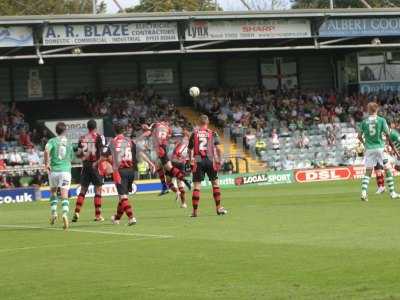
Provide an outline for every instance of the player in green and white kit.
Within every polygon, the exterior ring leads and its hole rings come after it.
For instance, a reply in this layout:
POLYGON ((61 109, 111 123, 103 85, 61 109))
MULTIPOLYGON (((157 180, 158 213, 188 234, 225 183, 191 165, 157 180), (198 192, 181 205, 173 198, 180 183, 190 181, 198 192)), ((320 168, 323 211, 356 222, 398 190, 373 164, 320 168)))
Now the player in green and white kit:
POLYGON ((369 116, 361 122, 360 129, 359 138, 362 143, 364 143, 365 149, 365 162, 366 172, 362 180, 361 196, 361 200, 368 201, 367 192, 369 183, 373 169, 378 163, 384 166, 386 181, 388 185, 391 198, 398 198, 399 196, 394 190, 394 181, 392 173, 388 164, 384 164, 384 152, 385 142, 382 135, 386 136, 389 143, 393 148, 389 135, 390 131, 387 123, 385 119, 377 115, 379 107, 377 103, 372 102, 368 104, 368 110, 369 116))
POLYGON ((64 229, 69 228, 68 212, 69 214, 69 205, 68 194, 71 182, 71 162, 74 158, 74 153, 72 145, 65 136, 66 130, 66 125, 62 122, 56 123, 56 129, 57 137, 50 139, 46 145, 44 159, 46 168, 49 174, 49 180, 51 191, 50 205, 51 209, 51 217, 50 222, 52 226, 57 219, 57 207, 59 199, 58 200, 57 191, 59 187, 61 191, 62 218, 63 220, 64 229))
POLYGON ((389 136, 390 139, 393 144, 393 145, 395 152, 396 159, 394 168, 398 171, 400 171, 400 154, 399 156, 400 150, 400 133, 396 129, 395 123, 391 123, 391 128, 389 136))

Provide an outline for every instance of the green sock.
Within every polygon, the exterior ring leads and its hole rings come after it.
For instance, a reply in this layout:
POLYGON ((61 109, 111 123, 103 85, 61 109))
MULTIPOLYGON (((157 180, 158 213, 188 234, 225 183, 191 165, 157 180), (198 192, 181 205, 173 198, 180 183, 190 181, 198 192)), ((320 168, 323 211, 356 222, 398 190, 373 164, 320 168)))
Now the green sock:
POLYGON ((368 187, 370 181, 370 177, 365 175, 362 180, 362 184, 361 188, 362 192, 363 192, 367 193, 368 187))
POLYGON ((56 215, 57 213, 57 208, 58 200, 57 196, 51 196, 50 199, 50 203, 51 213, 52 215, 56 215))
POLYGON ((69 212, 69 200, 67 199, 63 199, 62 202, 62 212, 63 216, 67 216, 67 215, 69 212))
POLYGON ((392 173, 390 170, 386 170, 386 180, 389 188, 389 192, 392 193, 394 192, 394 181, 392 173))

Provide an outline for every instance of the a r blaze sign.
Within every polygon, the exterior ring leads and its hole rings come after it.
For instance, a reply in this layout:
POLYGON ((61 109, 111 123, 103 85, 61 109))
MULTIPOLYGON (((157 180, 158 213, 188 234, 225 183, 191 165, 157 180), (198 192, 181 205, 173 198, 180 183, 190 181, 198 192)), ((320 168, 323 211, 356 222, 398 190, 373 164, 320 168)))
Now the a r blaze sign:
POLYGON ((352 173, 350 169, 346 167, 341 168, 322 169, 300 170, 295 172, 295 177, 296 181, 300 183, 311 182, 326 181, 343 180, 347 180, 352 178, 352 173))

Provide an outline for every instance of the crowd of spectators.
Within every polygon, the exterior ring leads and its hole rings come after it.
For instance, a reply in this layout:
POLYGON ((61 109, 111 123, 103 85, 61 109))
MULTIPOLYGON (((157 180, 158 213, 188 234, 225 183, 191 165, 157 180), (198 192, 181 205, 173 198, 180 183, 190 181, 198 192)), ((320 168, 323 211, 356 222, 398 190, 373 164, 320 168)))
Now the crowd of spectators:
MULTIPOLYGON (((294 147, 308 150, 312 141, 307 134, 309 128, 319 128, 325 139, 323 143, 328 149, 337 146, 345 137, 339 125, 345 123, 356 129, 357 123, 366 117, 366 104, 371 101, 378 101, 381 105, 380 114, 392 122, 399 123, 400 101, 399 94, 394 92, 384 92, 367 95, 363 94, 355 94, 348 96, 332 91, 318 91, 294 90, 272 93, 266 90, 254 88, 236 89, 220 89, 203 90, 202 95, 194 100, 194 104, 197 109, 210 115, 213 121, 219 126, 228 130, 233 140, 243 144, 246 149, 252 149, 260 158, 265 151, 271 149, 277 151, 281 149, 280 140, 286 137, 292 138, 294 147)), ((282 159, 282 165, 289 167, 294 163, 290 156, 282 159)), ((352 158, 356 152, 355 147, 347 149, 342 160, 346 160, 350 150, 352 150, 352 158)), ((322 165, 314 158, 312 165, 316 167, 322 165)), ((335 163, 333 159, 328 158, 324 161, 335 163)))
MULTIPOLYGON (((400 98, 397 93, 389 92, 367 95, 355 94, 348 96, 332 91, 318 91, 294 90, 272 93, 266 90, 254 88, 232 89, 221 88, 217 89, 202 90, 201 96, 194 99, 195 108, 208 114, 214 123, 223 128, 228 128, 233 140, 242 142, 247 149, 253 149, 260 158, 266 150, 280 151, 285 146, 280 144, 284 137, 293 139, 293 146, 299 149, 309 149, 311 142, 306 129, 318 126, 324 128, 323 133, 326 145, 332 147, 338 144, 342 138, 339 124, 345 122, 354 126, 366 116, 365 106, 371 100, 378 101, 381 105, 380 114, 390 121, 399 123, 400 98)), ((174 136, 181 136, 184 128, 192 129, 192 125, 179 111, 171 100, 161 96, 150 87, 142 90, 128 89, 110 90, 97 93, 83 92, 77 96, 90 116, 107 119, 112 123, 117 121, 126 125, 127 133, 133 138, 142 135, 142 123, 150 124, 167 116, 172 126, 174 136)), ((30 128, 15 103, 0 102, 0 188, 26 185, 26 183, 38 185, 47 181, 45 173, 34 168, 43 164, 43 149, 51 135, 47 129, 30 128), (33 170, 17 169, 31 166, 33 170), (3 171, 12 168, 16 170, 7 173, 3 171)), ((351 161, 362 154, 358 144, 354 149, 345 149, 343 160, 351 161)), ((294 159, 290 155, 283 157, 281 163, 284 168, 294 168, 294 159)), ((317 156, 312 161, 312 166, 319 167, 326 165, 329 159, 325 159, 323 164, 317 156)), ((226 173, 232 172, 233 168, 231 162, 223 166, 226 173)), ((143 147, 148 147, 145 140, 143 147)))
POLYGON ((42 152, 43 148, 50 136, 49 132, 46 130, 31 129, 29 125, 25 120, 25 116, 17 107, 15 103, 0 102, 0 188, 16 187, 34 184, 40 185, 46 182, 44 171, 40 170, 42 163, 42 152))
POLYGON ((128 135, 135 137, 142 133, 142 125, 147 124, 149 125, 160 120, 161 117, 167 117, 172 129, 174 137, 182 135, 184 128, 191 128, 192 126, 184 116, 179 111, 176 107, 174 102, 166 98, 161 96, 150 88, 139 90, 109 90, 95 94, 89 93, 83 93, 77 97, 86 108, 88 113, 94 117, 100 117, 110 119, 113 123, 118 122, 124 124, 126 127, 128 135))

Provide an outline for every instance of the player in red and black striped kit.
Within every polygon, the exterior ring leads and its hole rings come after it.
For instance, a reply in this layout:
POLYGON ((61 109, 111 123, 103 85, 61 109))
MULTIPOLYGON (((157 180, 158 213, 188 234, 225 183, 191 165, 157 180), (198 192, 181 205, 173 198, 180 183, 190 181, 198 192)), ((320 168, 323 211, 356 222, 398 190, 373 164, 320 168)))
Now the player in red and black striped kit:
POLYGON ((213 196, 215 202, 217 215, 223 215, 227 214, 227 210, 221 206, 221 193, 218 180, 218 172, 220 168, 222 160, 222 154, 219 147, 220 143, 219 137, 217 133, 209 129, 208 130, 209 120, 206 115, 201 115, 199 121, 199 127, 195 129, 190 138, 188 147, 190 151, 189 156, 192 166, 194 188, 193 189, 192 199, 193 211, 191 217, 198 217, 198 207, 200 199, 200 189, 201 183, 205 178, 206 173, 212 184, 213 196))
POLYGON ((137 163, 138 159, 142 159, 148 163, 151 168, 152 172, 154 172, 155 168, 154 164, 150 160, 142 151, 138 150, 133 140, 124 136, 124 127, 117 123, 114 127, 116 135, 110 142, 106 154, 106 158, 112 161, 113 171, 113 179, 117 189, 119 198, 119 201, 116 214, 112 216, 112 222, 115 224, 119 224, 119 222, 124 213, 129 217, 128 225, 135 225, 136 223, 132 207, 129 202, 128 197, 129 193, 132 191, 132 187, 135 177, 135 172, 137 168, 137 163))
POLYGON ((104 219, 101 214, 102 197, 101 194, 103 182, 103 178, 99 173, 97 166, 98 161, 105 146, 105 140, 104 136, 96 132, 97 126, 96 121, 92 119, 87 122, 88 133, 80 138, 78 148, 77 156, 81 158, 83 167, 82 168, 80 182, 80 192, 77 198, 75 213, 72 219, 72 223, 78 221, 81 208, 84 202, 87 191, 90 184, 95 185, 95 195, 94 199, 95 213, 95 221, 103 221, 104 219))
MULTIPOLYGON (((175 142, 175 147, 171 155, 171 161, 173 166, 177 168, 185 174, 189 173, 190 171, 188 146, 190 133, 185 127, 183 130, 183 137, 175 142)), ((185 190, 183 182, 181 180, 177 180, 177 186, 176 188, 172 182, 172 179, 168 171, 166 174, 167 176, 166 182, 169 189, 176 193, 176 199, 180 198, 180 204, 181 208, 187 208, 185 196, 185 190)))
POLYGON ((156 150, 158 157, 162 167, 158 170, 160 178, 163 182, 165 176, 163 172, 164 170, 169 173, 170 176, 176 178, 181 181, 184 182, 188 189, 191 189, 191 185, 189 181, 185 179, 185 174, 180 170, 174 166, 168 156, 167 150, 167 146, 171 137, 172 131, 165 117, 162 117, 162 121, 153 124, 149 127, 144 126, 144 130, 150 130, 154 149, 156 150))

